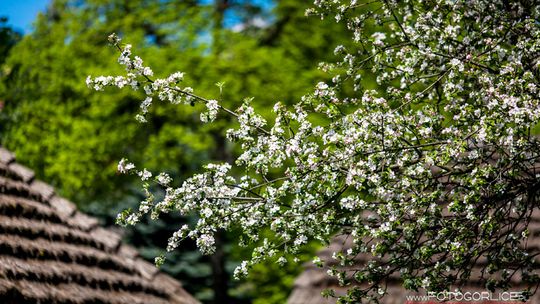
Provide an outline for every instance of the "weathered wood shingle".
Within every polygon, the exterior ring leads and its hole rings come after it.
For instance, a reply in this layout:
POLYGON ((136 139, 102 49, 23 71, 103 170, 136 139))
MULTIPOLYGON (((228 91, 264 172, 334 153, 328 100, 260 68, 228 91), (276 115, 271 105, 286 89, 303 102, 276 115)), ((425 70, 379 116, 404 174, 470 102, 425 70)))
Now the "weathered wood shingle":
MULTIPOLYGON (((305 264, 305 270, 296 278, 293 289, 288 299, 287 304, 335 304, 337 297, 324 298, 321 294, 324 290, 330 289, 334 291, 336 296, 342 296, 347 294, 347 287, 340 286, 336 278, 328 275, 327 271, 332 265, 336 265, 336 261, 332 257, 333 252, 344 252, 351 247, 350 237, 339 236, 334 238, 328 247, 318 252, 318 256, 327 263, 321 269, 310 262, 305 264)), ((418 293, 404 289, 401 285, 400 277, 398 271, 387 278, 385 282, 387 289, 387 293, 380 301, 381 304, 399 304, 408 303, 407 296, 413 296, 426 295, 426 293, 418 293)), ((472 270, 470 279, 465 285, 459 287, 464 291, 473 291, 484 292, 488 290, 480 284, 479 279, 483 274, 485 259, 479 259, 472 270)), ((538 254, 540 251, 540 246, 534 245, 540 242, 540 226, 533 228, 529 225, 529 229, 538 237, 531 237, 527 246, 528 251, 532 254, 538 254)), ((364 254, 356 256, 354 268, 365 264, 374 257, 368 254, 364 254)), ((522 281, 520 275, 516 275, 512 277, 511 283, 513 287, 512 291, 517 291, 528 286, 521 285, 522 281)), ((540 303, 540 295, 538 292, 525 303, 531 304, 540 303)), ((538 211, 533 215, 533 220, 536 218, 540 221, 539 217, 535 217, 535 214, 540 214, 538 211)), ((339 268, 343 270, 347 270, 347 268, 339 268)), ((453 286, 450 290, 456 290, 453 286)))
MULTIPOLYGON (((337 296, 346 294, 347 288, 340 286, 338 281, 334 277, 330 277, 327 273, 331 266, 336 265, 337 261, 331 257, 334 252, 345 252, 352 247, 352 241, 350 236, 339 235, 335 237, 329 245, 317 254, 326 265, 321 268, 317 267, 312 263, 306 263, 304 272, 299 275, 295 281, 293 290, 288 299, 287 304, 336 304, 336 298, 325 298, 320 294, 325 290, 330 289, 334 290, 337 296)), ((540 209, 536 208, 532 213, 529 224, 523 222, 520 228, 527 227, 530 235, 523 247, 529 255, 537 257, 535 274, 540 274, 540 262, 538 257, 540 253, 540 209)), ((386 279, 387 293, 379 303, 384 304, 401 304, 407 302, 407 296, 418 295, 425 295, 425 293, 416 293, 402 288, 399 272, 395 272, 386 279)), ((483 292, 487 291, 480 279, 492 275, 486 271, 487 256, 480 256, 473 266, 470 277, 460 288, 465 291, 474 291, 483 292)), ((518 291, 529 286, 523 284, 523 279, 519 272, 511 277, 510 283, 513 291, 518 291)), ((356 255, 354 269, 364 265, 369 261, 373 259, 372 255, 366 253, 356 255)), ((526 303, 540 303, 540 292, 536 292, 526 303)), ((348 270, 348 268, 338 267, 342 270, 348 270)), ((448 289, 454 290, 456 285, 448 289)))
POLYGON ((137 252, 131 247, 121 244, 121 237, 118 233, 100 227, 96 219, 76 210, 75 204, 55 194, 54 188, 44 182, 35 180, 33 171, 16 163, 13 154, 0 147, 0 298, 2 303, 99 303, 120 304, 153 303, 192 304, 199 303, 183 289, 181 283, 157 270, 153 265, 139 258, 137 252))

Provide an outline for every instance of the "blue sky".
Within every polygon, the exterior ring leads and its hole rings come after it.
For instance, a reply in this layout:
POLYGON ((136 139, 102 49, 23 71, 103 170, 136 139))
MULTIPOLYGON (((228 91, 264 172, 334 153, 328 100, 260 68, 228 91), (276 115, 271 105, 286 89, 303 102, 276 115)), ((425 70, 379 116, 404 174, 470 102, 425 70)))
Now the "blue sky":
POLYGON ((12 26, 16 29, 24 32, 25 33, 29 33, 31 30, 31 26, 39 11, 44 11, 46 7, 50 0, 0 0, 0 16, 7 16, 9 19, 8 24, 12 26))

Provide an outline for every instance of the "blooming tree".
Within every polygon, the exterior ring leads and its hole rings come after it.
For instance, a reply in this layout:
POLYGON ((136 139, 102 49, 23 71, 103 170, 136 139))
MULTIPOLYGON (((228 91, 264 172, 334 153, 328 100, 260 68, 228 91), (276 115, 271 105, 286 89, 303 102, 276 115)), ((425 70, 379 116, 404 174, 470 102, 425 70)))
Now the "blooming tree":
POLYGON ((385 279, 397 272, 407 289, 443 290, 451 286, 458 286, 470 278, 473 265, 480 259, 484 260, 481 280, 489 289, 508 288, 516 276, 533 291, 540 280, 534 271, 534 256, 526 247, 529 220, 538 206, 539 176, 534 167, 540 155, 540 143, 533 133, 540 117, 540 102, 538 94, 540 58, 540 5, 536 1, 478 0, 317 0, 307 14, 333 18, 348 25, 352 38, 334 49, 340 60, 333 63, 321 63, 320 67, 334 76, 330 83, 320 83, 291 108, 277 102, 274 107, 274 116, 270 122, 257 113, 247 97, 236 110, 223 107, 220 102, 197 95, 193 89, 182 85, 184 73, 178 72, 164 78, 154 78, 154 71, 113 33, 109 40, 120 52, 119 63, 126 67, 126 75, 87 77, 88 86, 98 91, 107 86, 128 87, 145 93, 137 120, 145 122, 148 109, 156 101, 184 104, 203 103, 207 108, 200 116, 201 122, 210 123, 220 115, 231 115, 239 127, 226 131, 227 138, 241 146, 241 153, 234 164, 224 163, 208 164, 204 171, 174 186, 167 173, 154 174, 123 159, 117 167, 121 173, 139 174, 148 196, 135 211, 126 211, 118 216, 118 223, 134 225, 146 214, 156 217, 165 212, 196 213, 200 220, 193 226, 185 225, 170 237, 167 250, 174 250, 184 238, 193 238, 204 253, 213 253, 216 230, 239 228, 242 232, 240 244, 256 243, 251 259, 243 262, 234 273, 239 277, 246 275, 252 265, 270 257, 286 264, 285 253, 294 253, 310 240, 329 241, 333 235, 343 234, 352 241, 349 249, 334 253, 337 264, 328 271, 342 283, 351 286, 343 302, 377 298, 385 294, 385 279), (165 196, 158 200, 149 189, 150 183, 157 183, 165 189, 165 196), (369 262, 359 265, 357 257, 366 254, 374 256, 369 262), (269 229, 276 235, 271 239, 263 238, 261 231, 269 229), (367 85, 370 78, 376 79, 376 85, 367 85))

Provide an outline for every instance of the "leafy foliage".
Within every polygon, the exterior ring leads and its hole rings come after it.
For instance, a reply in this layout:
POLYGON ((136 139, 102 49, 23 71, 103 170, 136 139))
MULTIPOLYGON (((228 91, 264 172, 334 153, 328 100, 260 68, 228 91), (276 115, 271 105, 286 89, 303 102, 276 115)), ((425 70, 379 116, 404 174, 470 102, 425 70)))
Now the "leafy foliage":
MULTIPOLYGON (((7 25, 8 20, 7 17, 0 17, 0 77, 3 77, 5 74, 10 72, 8 67, 4 67, 4 63, 11 49, 21 38, 21 34, 14 30, 14 29, 7 25)), ((1 116, 1 111, 4 106, 4 101, 0 99, 0 114, 1 116)), ((0 83, 0 93, 3 89, 4 84, 0 83)))
POLYGON ((20 40, 21 34, 16 31, 12 28, 7 25, 8 20, 7 17, 0 17, 0 42, 1 40, 0 49, 0 65, 3 64, 11 48, 20 40))

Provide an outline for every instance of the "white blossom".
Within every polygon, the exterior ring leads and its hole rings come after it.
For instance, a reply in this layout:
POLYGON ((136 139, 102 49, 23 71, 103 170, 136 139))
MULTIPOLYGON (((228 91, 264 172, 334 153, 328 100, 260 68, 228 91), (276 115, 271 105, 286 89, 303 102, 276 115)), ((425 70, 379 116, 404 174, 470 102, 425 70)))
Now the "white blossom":
POLYGON ((119 161, 117 168, 118 172, 122 173, 126 173, 135 168, 134 164, 127 161, 127 159, 123 158, 119 161))
POLYGON ((152 173, 150 172, 145 168, 143 170, 138 172, 139 177, 144 181, 147 180, 152 177, 152 173))
POLYGON ((384 46, 384 41, 386 38, 386 34, 381 32, 377 32, 372 35, 373 40, 373 44, 377 46, 384 46))

